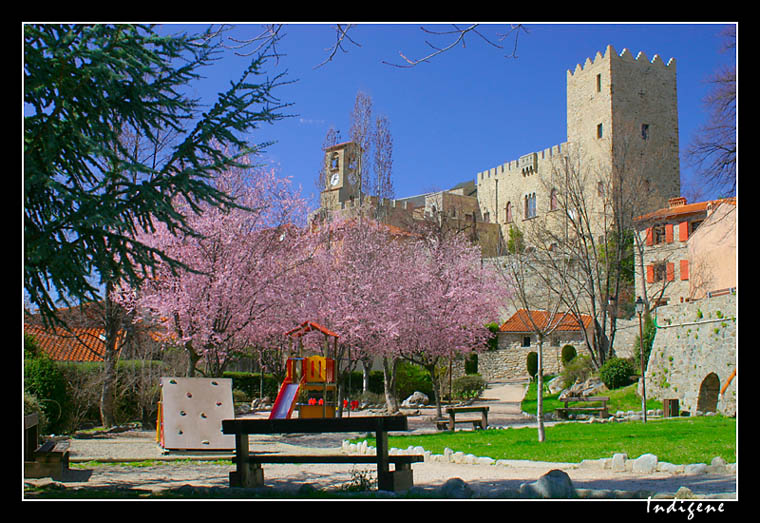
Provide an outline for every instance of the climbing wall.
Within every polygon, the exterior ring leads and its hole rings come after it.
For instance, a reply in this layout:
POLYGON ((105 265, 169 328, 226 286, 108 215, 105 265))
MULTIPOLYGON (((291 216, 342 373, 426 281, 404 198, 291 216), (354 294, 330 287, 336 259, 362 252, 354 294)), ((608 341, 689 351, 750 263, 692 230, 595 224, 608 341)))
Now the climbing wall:
POLYGON ((234 419, 234 407, 232 395, 232 380, 228 378, 187 378, 161 377, 160 382, 161 388, 162 436, 162 447, 169 450, 229 450, 235 448, 235 440, 233 435, 224 435, 221 431, 222 419, 234 419))

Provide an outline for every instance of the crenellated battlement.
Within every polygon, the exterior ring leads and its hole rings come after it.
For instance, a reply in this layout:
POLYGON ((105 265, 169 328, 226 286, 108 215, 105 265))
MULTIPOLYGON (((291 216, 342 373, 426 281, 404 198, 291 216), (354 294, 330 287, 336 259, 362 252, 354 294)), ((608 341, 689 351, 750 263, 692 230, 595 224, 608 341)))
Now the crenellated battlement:
POLYGON ((476 178, 476 182, 481 182, 485 179, 497 176, 503 173, 517 173, 525 175, 534 173, 537 169, 539 163, 543 160, 549 159, 564 152, 567 147, 567 142, 524 155, 523 154, 520 158, 506 162, 495 167, 477 173, 476 178))
POLYGON ((597 52, 593 61, 588 57, 583 65, 577 64, 574 71, 568 70, 568 76, 572 77, 587 70, 590 67, 598 64, 602 61, 618 60, 622 62, 631 63, 638 63, 642 65, 654 65, 662 68, 662 70, 667 70, 675 74, 676 64, 675 58, 670 58, 667 63, 664 63, 660 56, 656 54, 650 61, 645 53, 641 51, 634 57, 630 51, 625 47, 619 55, 612 45, 608 45, 603 56, 602 52, 597 52))

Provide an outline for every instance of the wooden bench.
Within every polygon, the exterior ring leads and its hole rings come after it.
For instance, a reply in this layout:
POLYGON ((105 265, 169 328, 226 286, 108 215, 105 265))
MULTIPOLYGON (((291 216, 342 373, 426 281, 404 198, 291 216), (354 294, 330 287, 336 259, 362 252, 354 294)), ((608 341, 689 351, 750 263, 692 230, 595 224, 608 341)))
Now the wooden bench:
POLYGON ((447 430, 454 431, 457 423, 472 423, 474 429, 485 429, 488 425, 487 414, 488 416, 489 406, 465 406, 463 407, 449 407, 445 410, 449 417, 437 420, 436 425, 439 430, 447 430), (481 413, 478 418, 457 419, 457 414, 467 414, 475 412, 481 413))
POLYGON ((69 467, 69 441, 46 440, 41 446, 38 442, 38 417, 35 413, 24 417, 25 439, 24 460, 24 477, 32 478, 49 477, 60 481, 69 467))
POLYGON ((582 397, 580 396, 569 396, 560 399, 564 404, 564 408, 557 408, 556 411, 560 417, 567 418, 567 415, 571 413, 592 412, 598 412, 600 416, 605 418, 608 417, 607 403, 610 398, 601 396, 582 397), (597 402, 603 403, 600 407, 582 406, 569 407, 569 403, 582 402, 588 403, 597 402))
POLYGON ((377 463, 378 479, 379 490, 398 491, 407 490, 413 486, 412 463, 424 461, 423 455, 405 455, 389 456, 388 451, 387 435, 389 431, 408 431, 407 417, 403 416, 368 416, 370 417, 289 419, 227 419, 222 421, 222 433, 235 435, 236 448, 235 453, 236 470, 230 472, 230 487, 263 487, 264 479, 261 464, 295 463, 377 463), (249 434, 302 433, 324 433, 326 432, 374 432, 376 439, 376 455, 301 455, 267 454, 250 452, 249 434), (390 470, 389 463, 394 463, 394 470, 390 470))

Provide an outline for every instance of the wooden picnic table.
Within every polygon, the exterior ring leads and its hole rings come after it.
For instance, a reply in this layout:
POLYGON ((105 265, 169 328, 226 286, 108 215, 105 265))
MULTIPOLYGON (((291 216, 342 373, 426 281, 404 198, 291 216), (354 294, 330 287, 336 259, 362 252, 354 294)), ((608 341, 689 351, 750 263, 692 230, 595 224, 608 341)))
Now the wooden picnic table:
POLYGON ((447 429, 453 431, 457 423, 472 423, 474 428, 486 429, 488 425, 488 419, 487 419, 489 408, 488 406, 462 406, 458 407, 447 407, 445 410, 449 417, 437 420, 437 429, 442 430, 447 429), (478 413, 481 415, 477 418, 457 419, 457 414, 468 414, 471 413, 478 413))
POLYGON ((568 396, 559 399, 564 403, 564 408, 557 408, 556 411, 560 416, 565 417, 570 413, 575 412, 598 412, 601 416, 606 418, 608 416, 607 403, 610 398, 602 396, 591 396, 587 397, 579 396, 568 396), (578 406, 570 407, 569 404, 574 402, 586 403, 599 402, 603 403, 600 407, 578 406))
POLYGON ((407 416, 363 416, 365 417, 289 419, 251 419, 247 418, 222 420, 222 433, 235 435, 235 458, 236 470, 230 473, 230 486, 255 487, 262 486, 264 479, 261 463, 377 463, 378 485, 379 490, 397 491, 407 490, 413 486, 411 463, 423 461, 425 456, 388 456, 388 431, 408 431, 407 416), (262 454, 250 451, 249 434, 337 433, 341 432, 368 432, 375 433, 376 441, 376 455, 308 455, 262 454), (390 470, 389 463, 394 463, 394 471, 390 470))

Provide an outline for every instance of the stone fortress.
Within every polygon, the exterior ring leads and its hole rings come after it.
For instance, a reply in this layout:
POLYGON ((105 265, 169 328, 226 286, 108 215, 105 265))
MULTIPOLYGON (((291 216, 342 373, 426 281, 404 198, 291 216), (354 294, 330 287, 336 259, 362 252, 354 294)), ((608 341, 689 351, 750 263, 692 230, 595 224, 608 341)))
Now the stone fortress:
MULTIPOLYGON (((390 200, 361 194, 355 174, 360 149, 349 141, 325 149, 326 186, 321 194, 320 208, 309 218, 327 220, 333 215, 355 216, 360 213, 407 230, 416 220, 432 220, 466 232, 481 248, 483 259, 504 256, 511 228, 528 231, 533 222, 563 216, 556 201, 572 162, 584 174, 578 177, 585 185, 582 189, 591 216, 602 216, 606 186, 637 177, 648 196, 638 207, 639 215, 667 207, 669 200, 680 198, 680 179, 676 71, 673 57, 666 63, 656 54, 651 60, 641 52, 635 57, 625 48, 619 55, 611 45, 605 51, 567 71, 567 142, 525 154, 475 174, 474 178, 447 190, 390 200)), ((678 327, 676 321, 658 331, 647 371, 647 388, 663 398, 680 398, 682 408, 694 413, 709 404, 709 410, 718 410, 728 415, 736 414, 736 352, 735 348, 736 296, 724 298, 728 303, 703 303, 702 308, 722 317, 713 329, 687 346, 683 344, 693 326, 678 327), (720 340, 714 348, 708 340, 720 340), (718 400, 718 382, 722 390, 718 400)), ((478 369, 487 380, 524 376, 523 358, 491 357, 495 368, 478 369), (507 371, 499 367, 512 360, 516 362, 507 371)), ((633 340, 638 333, 638 319, 618 320, 615 349, 618 356, 631 357, 633 340)), ((662 315, 694 315, 694 305, 673 304, 664 309, 662 315)), ((596 231, 606 226, 600 218, 596 231)))
POLYGON ((634 58, 626 48, 620 55, 609 45, 605 52, 567 72, 567 141, 520 157, 475 174, 474 180, 468 180, 448 190, 391 200, 361 195, 353 177, 359 146, 350 142, 335 145, 325 150, 326 186, 321 195, 321 208, 315 213, 325 217, 334 213, 350 214, 369 207, 387 223, 403 227, 413 220, 434 216, 450 225, 469 230, 471 236, 481 247, 483 256, 487 258, 504 254, 510 227, 521 228, 556 209, 556 192, 562 188, 556 177, 571 154, 583 154, 583 165, 592 166, 594 174, 587 176, 588 188, 584 191, 593 197, 599 184, 609 182, 609 173, 625 164, 625 158, 639 158, 650 151, 657 150, 656 167, 643 174, 657 199, 650 202, 651 210, 661 207, 670 198, 680 196, 680 181, 675 60, 671 58, 666 65, 657 55, 650 61, 642 52, 634 58))

